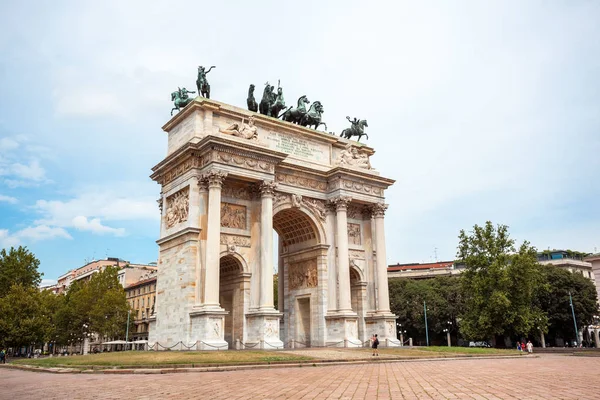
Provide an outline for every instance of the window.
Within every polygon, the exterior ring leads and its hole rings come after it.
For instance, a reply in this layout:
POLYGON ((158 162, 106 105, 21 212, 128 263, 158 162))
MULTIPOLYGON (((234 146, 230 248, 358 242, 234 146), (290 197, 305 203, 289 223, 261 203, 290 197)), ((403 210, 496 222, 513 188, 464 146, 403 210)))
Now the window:
POLYGON ((144 308, 145 302, 144 300, 146 300, 142 298, 142 305, 141 303, 142 308, 144 308))

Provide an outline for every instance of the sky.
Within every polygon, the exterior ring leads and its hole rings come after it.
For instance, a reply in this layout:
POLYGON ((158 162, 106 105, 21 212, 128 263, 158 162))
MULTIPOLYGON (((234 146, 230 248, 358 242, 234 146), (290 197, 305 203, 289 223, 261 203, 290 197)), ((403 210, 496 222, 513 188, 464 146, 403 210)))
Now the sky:
POLYGON ((161 188, 149 178, 152 169, 166 154, 166 134, 160 128, 170 117, 170 93, 180 85, 195 90, 197 65, 217 66, 208 76, 213 99, 245 108, 248 85, 280 81, 289 104, 304 94, 323 103, 328 130, 338 132, 347 127, 346 115, 368 120, 369 145, 377 151, 370 163, 383 175, 397 180, 386 192, 386 235, 388 264, 455 259, 458 231, 489 221, 508 225, 516 242, 527 240, 539 249, 570 249, 589 252, 600 251, 600 2, 590 1, 306 1, 299 3, 275 1, 179 2, 117 1, 2 1, 0 10, 0 248, 25 245, 39 258, 46 283, 94 258, 116 257, 143 264, 157 260, 160 215, 156 202, 161 188))

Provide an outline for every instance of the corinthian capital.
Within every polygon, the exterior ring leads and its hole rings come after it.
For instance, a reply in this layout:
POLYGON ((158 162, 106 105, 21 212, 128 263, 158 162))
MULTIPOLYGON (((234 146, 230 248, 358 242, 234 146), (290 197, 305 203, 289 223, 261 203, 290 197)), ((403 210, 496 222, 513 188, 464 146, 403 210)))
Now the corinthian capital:
POLYGON ((215 187, 220 188, 222 187, 224 179, 226 178, 227 174, 226 172, 218 170, 210 170, 201 176, 199 180, 202 180, 208 183, 209 188, 215 187))
POLYGON ((388 205, 384 203, 376 203, 371 206, 371 211, 373 216, 376 217, 383 217, 388 207, 388 205))
POLYGON ((276 182, 272 181, 264 181, 259 185, 259 190, 261 194, 261 196, 273 196, 276 189, 278 185, 276 182))
POLYGON ((353 200, 350 196, 338 196, 338 197, 331 199, 330 202, 335 208, 338 211, 342 211, 340 210, 346 211, 349 203, 353 200))

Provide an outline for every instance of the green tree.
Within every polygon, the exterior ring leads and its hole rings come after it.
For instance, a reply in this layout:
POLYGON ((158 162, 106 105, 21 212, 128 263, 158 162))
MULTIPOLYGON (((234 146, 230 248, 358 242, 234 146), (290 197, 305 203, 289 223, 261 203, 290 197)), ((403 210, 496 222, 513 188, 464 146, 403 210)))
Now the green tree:
POLYGON ((17 248, 11 247, 8 253, 5 248, 0 251, 0 297, 5 296, 14 284, 19 284, 25 287, 36 287, 40 284, 43 274, 38 272, 39 260, 25 247, 20 246, 17 248))
POLYGON ((572 293, 573 305, 577 322, 577 328, 581 329, 593 322, 593 316, 599 314, 596 289, 591 280, 576 272, 572 272, 552 265, 544 265, 543 270, 543 275, 548 284, 548 289, 538 294, 538 302, 548 316, 548 333, 551 338, 561 338, 566 339, 575 338, 573 319, 569 299, 569 293, 572 293))
POLYGON ((545 314, 536 303, 535 295, 543 283, 543 279, 537 259, 537 251, 525 241, 517 250, 514 245, 514 240, 509 237, 508 227, 504 225, 493 226, 489 221, 483 226, 475 225, 469 235, 462 229, 459 236, 458 259, 465 264, 466 269, 461 278, 465 305, 464 311, 461 316, 460 331, 467 339, 489 339, 497 336, 526 335, 534 331, 539 324, 539 319, 545 319, 545 314))
POLYGON ((37 288, 27 287, 19 283, 11 286, 6 294, 0 298, 0 338, 2 346, 17 348, 31 344, 44 342, 51 327, 51 318, 43 304, 42 295, 37 288))
POLYGON ((418 341, 424 342, 426 337, 424 313, 424 301, 427 305, 428 332, 430 339, 444 342, 445 338, 443 330, 449 328, 448 322, 451 322, 450 329, 455 329, 458 314, 462 308, 462 299, 460 281, 458 277, 436 277, 431 279, 420 280, 404 279, 389 279, 389 287, 390 303, 393 313, 397 315, 399 321, 402 325, 402 329, 407 331, 407 337, 412 337, 418 341))

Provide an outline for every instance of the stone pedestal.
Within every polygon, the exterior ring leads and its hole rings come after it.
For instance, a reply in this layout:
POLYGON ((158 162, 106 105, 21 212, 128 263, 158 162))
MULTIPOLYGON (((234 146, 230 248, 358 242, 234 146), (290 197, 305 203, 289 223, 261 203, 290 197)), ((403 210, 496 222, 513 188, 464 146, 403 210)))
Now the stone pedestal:
POLYGON ((285 345, 280 339, 279 331, 282 314, 274 311, 272 312, 259 312, 250 312, 246 314, 247 330, 246 348, 258 348, 268 350, 282 349, 285 345))
POLYGON ((365 317, 366 327, 369 337, 374 334, 378 334, 379 341, 382 346, 395 347, 401 347, 401 342, 397 339, 395 330, 396 318, 392 313, 385 315, 373 315, 365 317))
POLYGON ((328 335, 326 345, 332 347, 363 347, 363 343, 358 336, 358 315, 346 314, 332 314, 325 317, 326 321, 328 335))
POLYGON ((199 308, 193 310, 190 314, 191 329, 189 342, 187 346, 195 344, 197 350, 226 350, 230 347, 224 338, 224 332, 225 316, 228 312, 220 308, 205 309, 199 308))

